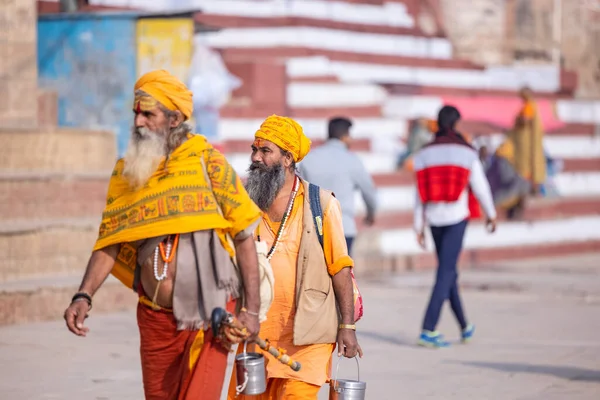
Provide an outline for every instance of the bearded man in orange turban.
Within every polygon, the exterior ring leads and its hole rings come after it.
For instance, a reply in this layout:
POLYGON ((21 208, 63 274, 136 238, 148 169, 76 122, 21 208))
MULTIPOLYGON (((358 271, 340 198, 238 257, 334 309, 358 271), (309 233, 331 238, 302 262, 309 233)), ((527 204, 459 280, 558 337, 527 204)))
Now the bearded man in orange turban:
MULTIPOLYGON (((331 358, 337 342, 339 355, 354 357, 362 354, 355 333, 353 281, 351 274, 353 260, 349 257, 343 228, 340 204, 331 192, 308 183, 296 174, 296 166, 309 152, 311 142, 304 134, 301 126, 294 119, 272 115, 266 119, 255 134, 246 189, 264 214, 256 232, 256 240, 266 242, 276 284, 273 302, 261 327, 261 337, 269 340, 271 345, 284 349, 289 356, 302 364, 302 369, 296 372, 266 354, 267 391, 259 396, 237 396, 238 399, 316 399, 320 388, 330 378, 331 358), (317 202, 322 206, 320 211, 315 206, 317 202)), ((234 374, 230 383, 229 399, 234 400, 236 393, 236 378, 234 374)))
POLYGON ((137 317, 140 333, 140 350, 145 398, 154 400, 219 399, 225 375, 228 353, 232 343, 253 339, 259 330, 259 278, 257 257, 252 235, 260 220, 260 210, 251 200, 234 170, 222 154, 212 147, 203 136, 193 134, 186 122, 192 112, 192 93, 176 78, 163 69, 143 75, 135 85, 134 128, 126 155, 116 163, 109 185, 106 207, 102 216, 98 237, 79 290, 64 314, 68 329, 78 336, 86 336, 88 329, 83 323, 92 307, 92 298, 110 273, 139 294, 137 317), (236 301, 243 295, 245 307, 240 310, 236 326, 226 327, 223 343, 208 330, 213 309, 220 307, 235 311, 236 301))

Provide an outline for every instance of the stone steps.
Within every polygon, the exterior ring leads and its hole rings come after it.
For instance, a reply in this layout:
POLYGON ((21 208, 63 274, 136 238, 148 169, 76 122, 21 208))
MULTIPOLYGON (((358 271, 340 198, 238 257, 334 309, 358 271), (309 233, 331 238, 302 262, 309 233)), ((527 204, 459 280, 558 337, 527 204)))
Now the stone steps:
MULTIPOLYGON (((460 269, 484 267, 492 263, 503 261, 533 259, 542 257, 547 258, 596 253, 600 245, 600 239, 578 242, 568 242, 515 246, 509 249, 501 248, 463 249, 458 264, 460 269)), ((383 273, 393 273, 402 271, 422 269, 431 269, 437 267, 437 262, 434 251, 419 254, 391 255, 364 252, 353 256, 355 263, 355 274, 358 279, 373 276, 377 276, 383 273)), ((362 243, 357 240, 355 246, 357 254, 362 243)))
POLYGON ((48 128, 41 130, 14 130, 0 129, 0 140, 3 144, 0 148, 0 171, 49 171, 73 173, 86 173, 98 171, 112 171, 116 158, 116 139, 113 133, 109 132, 69 128, 48 128))
MULTIPOLYGON (((536 221, 557 219, 571 217, 577 217, 589 215, 600 215, 600 198, 595 197, 589 198, 567 198, 531 199, 526 207, 523 219, 530 222, 536 221)), ((377 215, 375 224, 370 227, 365 226, 363 214, 356 217, 356 222, 360 231, 368 232, 395 229, 407 229, 412 227, 413 221, 413 215, 412 210, 402 210, 400 211, 386 211, 377 215)), ((506 221, 505 214, 498 215, 500 221, 506 221)))
POLYGON ((369 24, 327 20, 298 16, 262 17, 253 17, 230 15, 223 15, 207 13, 202 12, 195 15, 194 19, 196 23, 200 23, 205 30, 215 29, 238 28, 275 27, 305 26, 334 29, 356 32, 363 32, 385 34, 407 35, 421 37, 427 37, 419 28, 378 25, 367 25, 369 24))
POLYGON ((262 47, 234 47, 224 48, 220 50, 223 56, 224 61, 228 64, 243 61, 253 60, 257 58, 275 61, 282 58, 290 58, 319 56, 326 57, 332 61, 366 63, 371 63, 381 65, 397 65, 417 67, 447 69, 481 70, 484 68, 468 61, 459 59, 430 58, 424 57, 413 57, 396 55, 380 54, 371 54, 366 56, 362 54, 350 51, 294 46, 282 46, 264 48, 262 47))
MULTIPOLYGON (((75 275, 56 275, 41 279, 22 280, 14 282, 0 282, 0 326, 23 323, 62 319, 65 310, 68 306, 73 295, 78 290, 83 274, 75 275)), ((109 277, 94 297, 92 313, 112 312, 133 309, 137 303, 137 295, 114 278, 109 277)))
MULTIPOLYGON (((374 174, 372 177, 377 187, 392 186, 398 186, 414 184, 414 174, 413 172, 401 170, 387 173, 382 173, 374 174)), ((563 168, 562 172, 589 172, 600 171, 600 158, 566 158, 562 160, 563 164, 563 168)), ((365 151, 361 149, 366 144, 359 142, 356 146, 357 150, 354 151, 365 151)))
POLYGON ((4 221, 0 233, 0 250, 4 256, 0 260, 0 282, 14 282, 22 279, 47 278, 57 275, 72 274, 78 274, 83 275, 98 233, 98 221, 93 219, 51 220, 44 220, 4 221))
MULTIPOLYGON (((336 117, 340 115, 351 115, 356 118, 380 118, 382 115, 381 105, 367 105, 369 106, 341 107, 311 108, 310 107, 302 108, 287 108, 286 116, 294 118, 320 118, 324 119, 336 117)), ((222 118, 237 118, 254 119, 265 118, 273 113, 272 109, 267 107, 265 108, 250 105, 246 106, 237 106, 227 105, 220 110, 220 114, 222 118)))
POLYGON ((112 172, 108 171, 103 173, 83 175, 78 175, 59 173, 0 173, 0 204, 7 205, 0 208, 0 221, 19 219, 74 218, 96 216, 100 215, 104 207, 110 174, 112 172))

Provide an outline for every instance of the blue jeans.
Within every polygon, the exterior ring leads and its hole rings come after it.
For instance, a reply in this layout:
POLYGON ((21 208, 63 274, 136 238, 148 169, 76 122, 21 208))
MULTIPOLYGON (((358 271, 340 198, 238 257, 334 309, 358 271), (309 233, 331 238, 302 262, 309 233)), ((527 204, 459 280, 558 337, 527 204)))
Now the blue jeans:
POLYGON ((462 330, 466 328, 467 324, 460 297, 458 283, 457 263, 462 247, 463 239, 467 224, 467 220, 453 225, 436 227, 432 226, 431 231, 435 245, 438 261, 438 265, 435 283, 423 322, 423 330, 435 331, 439 318, 442 306, 446 299, 449 299, 452 310, 462 330))

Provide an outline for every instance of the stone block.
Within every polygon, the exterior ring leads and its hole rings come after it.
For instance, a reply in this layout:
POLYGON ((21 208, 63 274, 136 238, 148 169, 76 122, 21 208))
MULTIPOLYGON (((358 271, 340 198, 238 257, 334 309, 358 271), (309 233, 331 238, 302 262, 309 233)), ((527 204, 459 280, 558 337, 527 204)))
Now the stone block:
POLYGON ((61 219, 66 218, 99 217, 104 208, 109 178, 109 172, 98 176, 75 176, 63 174, 52 174, 40 175, 22 174, 0 175, 0 221, 24 219, 61 219))
POLYGON ((25 171, 45 171, 75 173, 88 173, 93 172, 110 173, 115 165, 117 152, 115 135, 110 132, 79 129, 63 128, 59 129, 37 130, 0 130, 0 139, 4 145, 0 149, 0 170, 25 171))
POLYGON ((20 231, 8 233, 0 233, 0 249, 4 255, 0 260, 0 283, 45 278, 68 275, 83 275, 93 247, 97 237, 97 225, 91 221, 87 225, 78 227, 59 226, 52 228, 20 231))
MULTIPOLYGON (((68 306, 73 295, 77 291, 81 277, 75 277, 66 283, 60 278, 51 279, 35 282, 25 282, 19 285, 0 285, 0 326, 5 325, 62 319, 65 310, 68 306), (16 286, 15 290, 8 286, 16 286)), ((134 309, 137 304, 137 296, 134 292, 115 280, 110 278, 100 289, 94 297, 93 309, 92 313, 114 312, 134 309)))

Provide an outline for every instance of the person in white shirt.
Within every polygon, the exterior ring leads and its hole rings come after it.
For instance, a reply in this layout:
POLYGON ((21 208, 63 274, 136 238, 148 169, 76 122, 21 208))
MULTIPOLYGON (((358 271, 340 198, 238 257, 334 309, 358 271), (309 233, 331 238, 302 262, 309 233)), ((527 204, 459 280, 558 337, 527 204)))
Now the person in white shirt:
POLYGON ((420 246, 425 250, 425 239, 424 230, 426 223, 430 226, 438 260, 436 280, 423 322, 422 331, 417 344, 428 347, 445 347, 450 345, 436 329, 443 303, 448 299, 461 329, 461 337, 463 342, 470 340, 474 332, 474 325, 468 323, 464 312, 459 293, 457 264, 462 248, 464 234, 469 220, 480 216, 480 204, 486 214, 488 230, 493 233, 496 228, 496 213, 490 188, 476 150, 454 129, 460 118, 460 112, 453 106, 444 106, 440 111, 438 117, 439 130, 433 141, 418 152, 414 158, 414 169, 416 173, 417 189, 414 213, 414 226, 420 246))

